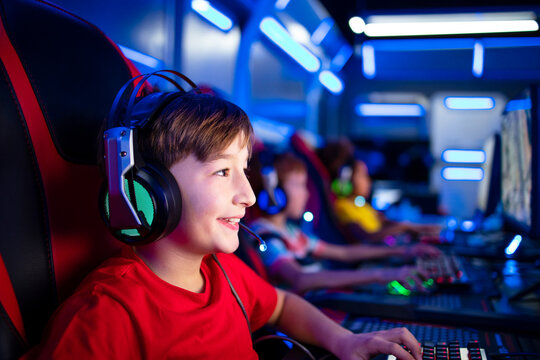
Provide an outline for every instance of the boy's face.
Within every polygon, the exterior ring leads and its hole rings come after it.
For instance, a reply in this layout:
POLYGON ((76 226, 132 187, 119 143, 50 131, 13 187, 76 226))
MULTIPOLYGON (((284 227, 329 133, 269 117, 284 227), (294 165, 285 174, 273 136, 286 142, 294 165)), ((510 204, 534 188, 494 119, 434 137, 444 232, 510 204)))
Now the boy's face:
POLYGON ((367 197, 370 195, 372 182, 370 177, 368 171, 367 167, 365 163, 361 161, 356 161, 354 167, 353 175, 352 179, 355 196, 356 195, 367 197))
POLYGON ((192 154, 172 166, 170 170, 178 182, 181 191, 183 203, 181 219, 179 225, 170 236, 180 243, 183 249, 194 254, 207 254, 216 252, 233 253, 238 246, 238 223, 245 214, 245 208, 254 204, 255 196, 245 174, 249 154, 247 146, 243 146, 243 136, 239 135, 224 151, 205 162, 201 162, 192 154))
POLYGON ((287 197, 287 205, 285 211, 288 218, 295 219, 299 219, 303 215, 309 195, 307 187, 307 173, 303 171, 294 171, 287 175, 282 185, 287 197))

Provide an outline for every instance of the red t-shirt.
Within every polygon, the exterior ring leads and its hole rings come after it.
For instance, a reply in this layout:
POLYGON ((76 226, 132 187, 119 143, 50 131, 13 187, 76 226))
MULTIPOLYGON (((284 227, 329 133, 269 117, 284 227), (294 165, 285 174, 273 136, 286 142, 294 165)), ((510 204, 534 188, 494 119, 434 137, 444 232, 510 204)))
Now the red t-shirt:
MULTIPOLYGON (((251 336, 244 316, 223 273, 211 256, 204 257, 201 268, 205 278, 205 288, 203 293, 194 293, 172 285, 160 279, 129 248, 122 255, 108 260, 86 278, 73 295, 56 312, 41 345, 28 354, 28 358, 64 359, 108 358, 121 359, 164 359, 168 358, 189 359, 256 359, 257 355, 252 348, 251 336)), ((217 254, 219 259, 242 301, 248 315, 253 331, 265 324, 273 312, 277 303, 277 293, 273 287, 258 276, 235 255, 217 254)))

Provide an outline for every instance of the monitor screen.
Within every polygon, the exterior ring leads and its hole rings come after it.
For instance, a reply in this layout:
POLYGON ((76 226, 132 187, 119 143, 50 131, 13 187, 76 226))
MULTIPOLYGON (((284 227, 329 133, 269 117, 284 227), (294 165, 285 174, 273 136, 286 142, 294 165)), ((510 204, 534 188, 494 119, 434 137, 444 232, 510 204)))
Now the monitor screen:
POLYGON ((538 129, 537 118, 537 109, 533 109, 537 105, 536 88, 532 87, 524 92, 522 96, 509 102, 503 115, 501 131, 502 189, 501 197, 505 218, 510 227, 516 230, 522 231, 533 237, 538 237, 538 200, 536 196, 538 189, 538 159, 538 138, 537 133, 538 129))
POLYGON ((483 180, 479 182, 479 186, 477 198, 477 208, 481 213, 482 217, 486 217, 492 215, 495 211, 501 199, 501 141, 499 133, 495 133, 486 140, 483 146, 483 150, 485 154, 485 161, 482 165, 484 176, 483 180))

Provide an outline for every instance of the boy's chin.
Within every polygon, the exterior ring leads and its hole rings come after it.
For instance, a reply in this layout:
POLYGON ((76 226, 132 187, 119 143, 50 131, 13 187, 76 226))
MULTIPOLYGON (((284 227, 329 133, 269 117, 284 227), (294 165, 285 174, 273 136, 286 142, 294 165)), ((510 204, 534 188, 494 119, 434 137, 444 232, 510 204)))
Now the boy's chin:
POLYGON ((234 253, 237 250, 239 246, 239 241, 237 238, 236 241, 232 242, 233 241, 223 244, 221 244, 217 247, 216 252, 228 254, 234 253))

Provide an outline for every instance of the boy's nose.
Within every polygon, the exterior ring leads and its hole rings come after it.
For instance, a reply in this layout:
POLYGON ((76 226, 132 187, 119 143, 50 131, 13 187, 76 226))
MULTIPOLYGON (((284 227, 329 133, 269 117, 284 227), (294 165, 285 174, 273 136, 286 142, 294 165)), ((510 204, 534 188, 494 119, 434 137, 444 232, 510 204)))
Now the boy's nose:
POLYGON ((237 195, 235 197, 235 202, 236 202, 246 207, 249 207, 255 204, 256 200, 256 197, 247 178, 244 176, 241 180, 239 186, 237 195))

